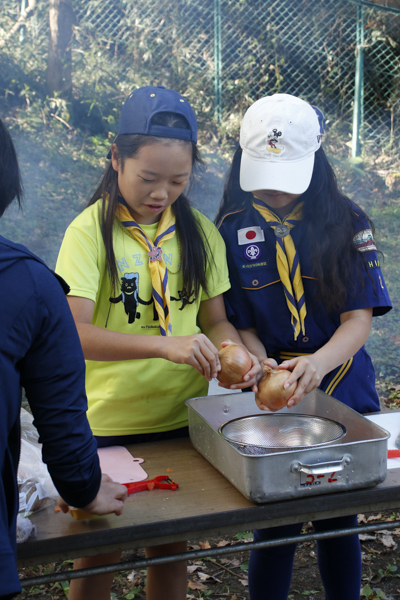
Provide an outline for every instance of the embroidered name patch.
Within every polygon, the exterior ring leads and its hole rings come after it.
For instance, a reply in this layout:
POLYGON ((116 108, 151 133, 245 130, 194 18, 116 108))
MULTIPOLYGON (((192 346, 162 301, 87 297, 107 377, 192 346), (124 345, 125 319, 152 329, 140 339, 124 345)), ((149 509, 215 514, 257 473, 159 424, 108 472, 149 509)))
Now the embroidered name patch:
POLYGON ((353 242, 359 252, 365 252, 373 250, 376 250, 376 246, 373 237, 371 229, 365 229, 355 235, 353 239, 353 242))
POLYGON ((265 241, 264 231, 259 226, 250 227, 241 229, 237 231, 238 237, 238 245, 242 245, 260 242, 265 241))

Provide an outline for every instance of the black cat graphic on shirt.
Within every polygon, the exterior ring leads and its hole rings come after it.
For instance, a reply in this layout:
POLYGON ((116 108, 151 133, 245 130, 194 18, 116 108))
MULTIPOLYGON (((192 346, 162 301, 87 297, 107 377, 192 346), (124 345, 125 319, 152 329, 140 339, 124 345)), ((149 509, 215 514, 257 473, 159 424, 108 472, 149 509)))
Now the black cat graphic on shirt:
MULTIPOLYGON (((113 305, 123 301, 125 312, 128 316, 128 323, 130 324, 134 323, 136 318, 140 319, 141 315, 138 311, 139 304, 149 305, 155 302, 152 297, 149 301, 142 300, 139 295, 139 273, 125 273, 121 279, 121 294, 115 298, 110 297, 109 300, 113 305)), ((154 308, 154 313, 153 320, 157 320, 158 316, 154 308)))

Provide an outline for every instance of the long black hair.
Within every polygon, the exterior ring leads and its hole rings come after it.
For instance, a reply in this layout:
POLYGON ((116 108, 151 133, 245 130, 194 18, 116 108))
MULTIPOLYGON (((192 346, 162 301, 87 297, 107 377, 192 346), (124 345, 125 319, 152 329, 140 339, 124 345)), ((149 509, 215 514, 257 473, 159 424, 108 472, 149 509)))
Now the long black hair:
MULTIPOLYGON (((312 177, 309 187, 299 200, 305 200, 302 224, 302 238, 307 239, 313 271, 313 276, 317 279, 319 296, 328 312, 342 308, 348 295, 354 293, 359 285, 363 290, 363 280, 362 273, 364 258, 357 250, 353 242, 356 232, 355 221, 362 223, 368 222, 373 233, 374 225, 361 209, 340 192, 335 174, 322 147, 316 152, 312 177)), ((225 184, 222 201, 216 219, 217 225, 227 213, 250 208, 253 202, 253 193, 243 191, 240 186, 239 178, 242 150, 240 146, 236 151, 225 184)))
MULTIPOLYGON (((182 193, 171 207, 175 215, 177 234, 179 238, 181 250, 181 265, 183 280, 183 288, 188 299, 192 294, 197 297, 201 287, 207 292, 207 287, 206 271, 209 263, 212 259, 208 242, 205 234, 199 222, 192 211, 189 199, 182 193)), ((99 185, 89 202, 89 206, 101 199, 102 203, 102 218, 101 223, 103 240, 105 245, 106 255, 113 291, 117 288, 118 276, 112 236, 114 221, 118 204, 118 174, 110 163, 106 169, 99 185)), ((143 146, 156 143, 173 142, 182 144, 191 145, 192 157, 192 169, 190 178, 189 189, 194 177, 203 163, 197 145, 193 142, 172 138, 163 138, 152 136, 136 134, 118 135, 114 142, 117 148, 118 156, 123 170, 126 158, 133 158, 143 146)), ((178 114, 165 112, 155 115, 152 120, 153 124, 169 127, 188 128, 188 124, 185 118, 178 114)))
POLYGON ((17 156, 13 142, 11 137, 3 122, 0 119, 0 216, 2 216, 7 207, 17 198, 18 204, 21 205, 23 190, 17 156))

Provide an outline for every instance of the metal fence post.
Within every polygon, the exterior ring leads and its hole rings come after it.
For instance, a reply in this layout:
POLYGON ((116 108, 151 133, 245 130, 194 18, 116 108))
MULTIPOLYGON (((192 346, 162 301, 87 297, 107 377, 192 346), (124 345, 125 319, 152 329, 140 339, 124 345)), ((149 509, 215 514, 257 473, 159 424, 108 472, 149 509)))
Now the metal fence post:
POLYGON ((356 35, 356 55, 355 78, 354 100, 353 111, 352 151, 352 157, 356 157, 360 155, 361 151, 360 133, 363 123, 363 63, 364 41, 364 23, 363 6, 357 5, 357 12, 356 35))
POLYGON ((222 84, 221 80, 222 76, 222 43, 221 20, 221 0, 214 0, 214 79, 215 101, 215 118, 218 124, 220 124, 222 119, 222 84))

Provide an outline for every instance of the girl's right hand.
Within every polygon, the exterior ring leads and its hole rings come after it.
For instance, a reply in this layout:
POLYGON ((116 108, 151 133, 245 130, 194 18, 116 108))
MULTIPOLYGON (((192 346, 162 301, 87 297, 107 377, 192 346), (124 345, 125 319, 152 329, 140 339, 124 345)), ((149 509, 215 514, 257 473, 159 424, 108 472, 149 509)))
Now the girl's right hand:
POLYGON ((164 337, 165 349, 165 359, 178 364, 187 364, 194 367, 202 375, 209 381, 216 377, 221 368, 217 349, 211 341, 203 334, 199 333, 194 335, 186 336, 164 337))

